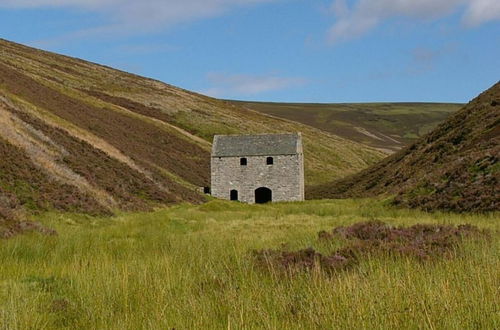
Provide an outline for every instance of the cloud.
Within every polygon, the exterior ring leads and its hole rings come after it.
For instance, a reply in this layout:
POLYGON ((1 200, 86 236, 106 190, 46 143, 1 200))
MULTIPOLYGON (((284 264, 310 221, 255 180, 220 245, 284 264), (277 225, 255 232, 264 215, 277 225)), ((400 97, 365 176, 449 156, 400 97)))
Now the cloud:
POLYGON ((202 93, 215 97, 249 96, 272 91, 282 90, 302 85, 306 83, 306 80, 302 78, 286 77, 281 77, 274 75, 252 75, 236 74, 210 73, 206 77, 213 87, 202 91, 202 93))
POLYGON ((455 52, 457 49, 457 44, 449 43, 437 48, 423 47, 418 47, 414 48, 411 52, 411 65, 408 73, 413 74, 419 74, 433 70, 435 67, 437 62, 441 60, 448 55, 455 52))
POLYGON ((0 0, 0 8, 24 9, 43 8, 64 8, 94 12, 101 15, 105 23, 101 26, 95 26, 86 30, 73 33, 71 37, 85 37, 94 35, 124 33, 126 34, 151 32, 164 27, 188 21, 217 16, 237 7, 276 1, 276 0, 152 0, 0 0))
POLYGON ((496 0, 475 0, 471 1, 470 5, 465 13, 464 20, 467 24, 472 26, 476 26, 488 21, 496 20, 500 20, 500 1, 496 0))
POLYGON ((476 26, 489 21, 500 19, 500 0, 356 0, 351 7, 346 0, 335 0, 332 4, 331 9, 337 19, 335 23, 328 32, 328 38, 331 43, 335 43, 352 39, 359 37, 367 33, 385 20, 396 17, 402 17, 420 20, 435 20, 452 14, 459 11, 463 12, 462 17, 465 24, 469 26, 476 26))

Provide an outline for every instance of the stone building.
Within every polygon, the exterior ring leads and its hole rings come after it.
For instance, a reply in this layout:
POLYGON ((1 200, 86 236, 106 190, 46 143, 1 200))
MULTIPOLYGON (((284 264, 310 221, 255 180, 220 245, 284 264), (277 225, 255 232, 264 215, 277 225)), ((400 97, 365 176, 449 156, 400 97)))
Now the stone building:
POLYGON ((236 200, 248 203, 264 203, 272 201, 304 201, 304 168, 302 142, 300 133, 288 134, 235 135, 218 135, 214 137, 211 159, 211 192, 214 197, 230 200, 236 200))

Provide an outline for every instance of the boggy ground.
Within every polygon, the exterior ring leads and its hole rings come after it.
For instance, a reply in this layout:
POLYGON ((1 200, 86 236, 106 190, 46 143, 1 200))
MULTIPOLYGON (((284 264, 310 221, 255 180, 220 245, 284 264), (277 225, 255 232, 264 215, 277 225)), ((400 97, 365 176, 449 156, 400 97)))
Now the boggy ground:
POLYGON ((428 328, 436 329, 499 328, 499 220, 498 213, 478 215, 469 214, 427 213, 390 207, 385 201, 365 200, 344 200, 256 205, 214 201, 201 205, 181 205, 148 213, 124 213, 114 217, 96 218, 77 214, 55 213, 37 216, 42 224, 57 231, 57 236, 43 235, 35 232, 0 241, 0 323, 7 328, 131 329, 253 328, 428 328), (359 259, 351 268, 331 273, 316 269, 289 272, 271 271, 256 264, 253 251, 265 249, 295 251, 309 248, 324 255, 344 247, 350 236, 363 237, 366 227, 352 227, 356 222, 374 224, 373 219, 380 219, 368 232, 382 238, 396 228, 423 224, 423 228, 459 228, 458 225, 469 223, 490 232, 490 239, 464 239, 456 253, 424 260, 410 256, 377 255, 359 259), (330 236, 335 227, 345 228, 337 230, 333 240, 330 236))

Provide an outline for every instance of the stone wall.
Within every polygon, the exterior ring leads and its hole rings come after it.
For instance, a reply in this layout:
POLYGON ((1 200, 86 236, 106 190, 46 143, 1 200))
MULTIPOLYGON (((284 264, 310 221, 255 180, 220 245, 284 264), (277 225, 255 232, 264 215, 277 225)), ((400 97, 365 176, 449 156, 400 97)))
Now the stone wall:
POLYGON ((272 200, 276 202, 279 201, 300 201, 304 200, 304 171, 303 156, 301 153, 294 155, 283 155, 273 156, 273 165, 266 165, 267 156, 251 156, 247 157, 247 166, 240 165, 240 157, 212 157, 211 162, 211 192, 214 197, 225 199, 230 199, 230 191, 234 189, 238 191, 238 200, 248 203, 255 203, 255 189, 262 187, 266 187, 272 190, 272 200))

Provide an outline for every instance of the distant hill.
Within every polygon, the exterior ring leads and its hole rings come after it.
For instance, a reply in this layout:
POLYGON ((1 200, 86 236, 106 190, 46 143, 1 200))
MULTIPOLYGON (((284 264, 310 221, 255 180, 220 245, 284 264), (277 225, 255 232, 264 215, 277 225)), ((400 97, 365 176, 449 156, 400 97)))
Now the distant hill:
POLYGON ((159 205, 182 202, 201 202, 205 199, 196 188, 209 185, 209 158, 213 134, 302 132, 305 147, 306 179, 309 184, 318 184, 328 178, 336 178, 355 173, 385 156, 379 151, 305 125, 272 117, 219 100, 194 93, 160 82, 81 60, 35 49, 0 39, 0 221, 26 211, 59 210, 92 213, 107 213, 117 210, 144 210, 159 205))
POLYGON ((449 117, 445 122, 410 146, 353 176, 312 188, 309 192, 309 198, 329 198, 370 196, 387 193, 397 193, 395 201, 398 204, 430 210, 440 209, 456 211, 500 211, 500 81, 466 105, 458 112, 449 117))
POLYGON ((284 103, 233 101, 237 105, 242 105, 250 109, 271 115, 303 123, 354 141, 378 148, 388 153, 392 153, 415 141, 433 129, 450 115, 460 109, 464 104, 442 103, 362 103, 328 104, 284 103))

